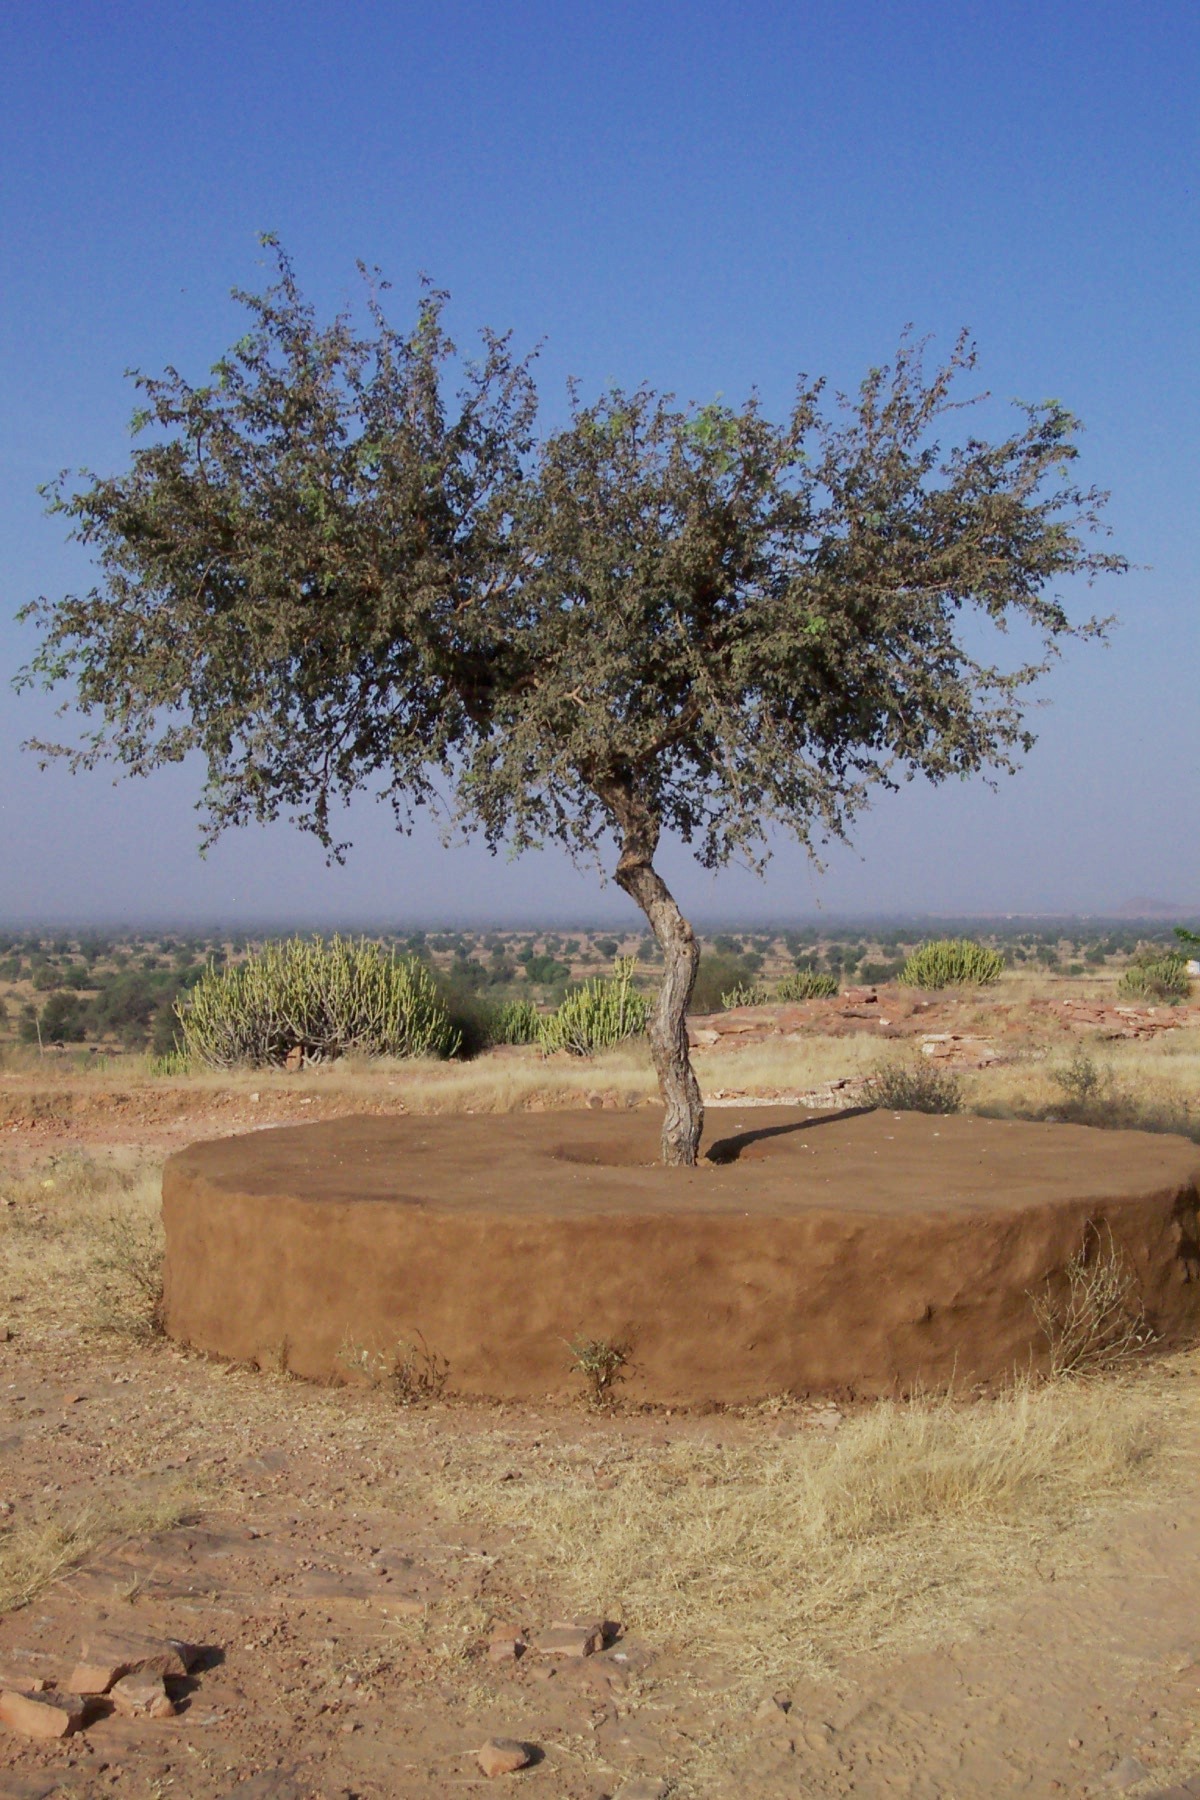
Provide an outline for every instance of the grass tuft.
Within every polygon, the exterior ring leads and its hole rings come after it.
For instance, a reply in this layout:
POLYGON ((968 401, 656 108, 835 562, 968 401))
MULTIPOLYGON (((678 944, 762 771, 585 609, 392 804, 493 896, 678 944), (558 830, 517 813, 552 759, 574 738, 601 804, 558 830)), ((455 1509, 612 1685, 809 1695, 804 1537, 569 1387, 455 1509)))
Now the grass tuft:
POLYGON ((920 1638, 934 1615, 940 1627, 985 1605, 1003 1581, 1031 1573, 1037 1557, 1149 1471, 1171 1430, 1160 1396, 1135 1380, 1097 1384, 1023 1384, 990 1401, 919 1400, 880 1403, 849 1418, 832 1437, 814 1431, 744 1443, 690 1442, 627 1449, 615 1487, 598 1489, 590 1463, 560 1457, 555 1468, 527 1468, 522 1483, 471 1482, 461 1464, 437 1498, 449 1513, 506 1533, 514 1555, 531 1559, 528 1580, 543 1579, 580 1611, 622 1618, 655 1638, 735 1656, 747 1678, 803 1666, 826 1669, 838 1656, 920 1638))

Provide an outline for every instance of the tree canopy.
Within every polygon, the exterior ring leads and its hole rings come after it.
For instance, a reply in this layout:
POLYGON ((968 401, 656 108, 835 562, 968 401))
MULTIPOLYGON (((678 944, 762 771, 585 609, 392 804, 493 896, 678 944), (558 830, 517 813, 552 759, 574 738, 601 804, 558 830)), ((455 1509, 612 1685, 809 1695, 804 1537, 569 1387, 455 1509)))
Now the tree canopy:
POLYGON ((76 746, 35 745, 82 768, 110 758, 139 775, 200 752, 209 832, 287 815, 341 856, 336 809, 362 786, 389 800, 403 825, 425 803, 515 849, 557 840, 578 857, 618 840, 616 878, 646 912, 666 957, 651 1039, 667 1105, 668 1159, 694 1161, 701 1117, 682 1024, 697 961, 694 937, 652 864, 662 833, 679 835, 707 867, 765 855, 774 824, 810 847, 844 834, 874 788, 919 773, 933 779, 1011 769, 1030 744, 1027 693, 1063 640, 1101 629, 1069 617, 1056 583, 1127 566, 1100 543, 1102 495, 1075 482, 1078 422, 1057 402, 1019 408, 1008 436, 939 440, 975 354, 966 338, 930 373, 921 341, 905 335, 891 364, 870 370, 856 395, 827 398, 822 382, 802 379, 785 419, 770 421, 759 403, 683 405, 649 387, 570 399, 564 424, 541 433, 531 363, 493 332, 464 364, 444 328, 445 295, 426 288, 411 331, 393 328, 372 280, 364 329, 347 312, 322 325, 279 250, 276 279, 262 295, 240 293, 251 327, 198 387, 174 369, 135 378, 141 394, 130 467, 119 475, 62 477, 49 500, 99 565, 95 588, 24 608, 42 636, 24 681, 67 682, 90 727, 76 746), (986 659, 974 621, 1031 627, 1040 650, 1010 665, 986 659))

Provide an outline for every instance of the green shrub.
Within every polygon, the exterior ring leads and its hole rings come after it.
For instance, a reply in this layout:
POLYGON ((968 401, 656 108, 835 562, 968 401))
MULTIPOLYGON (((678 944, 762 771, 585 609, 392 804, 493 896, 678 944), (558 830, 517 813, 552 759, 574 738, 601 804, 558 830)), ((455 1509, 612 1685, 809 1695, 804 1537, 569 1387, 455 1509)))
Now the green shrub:
POLYGON ((489 1024, 489 1040, 492 1045, 525 1045, 538 1042, 542 1017, 535 1003, 525 999, 518 999, 495 1008, 489 1024))
POLYGON ((838 980, 833 974, 821 973, 811 970, 798 969, 782 979, 777 987, 776 996, 779 1000, 787 1002, 800 1002, 815 999, 833 998, 838 992, 838 980))
POLYGON ((902 960, 892 960, 890 961, 868 961, 863 964, 860 971, 860 977, 864 984, 874 986, 883 985, 897 980, 904 966, 902 960))
POLYGON ((545 1056, 561 1050, 583 1058, 644 1033, 650 1012, 650 1002, 632 986, 636 962, 633 957, 616 960, 613 977, 591 979, 565 998, 554 1014, 539 1020, 538 1040, 545 1056))
POLYGON ((1161 954, 1150 954, 1138 960, 1123 975, 1118 985, 1118 991, 1125 996, 1172 1004, 1189 998, 1191 987, 1185 956, 1171 951, 1161 954))
POLYGON ((81 1041, 86 1037, 85 1011, 76 995, 61 991, 53 992, 42 1010, 40 1021, 42 1041, 46 1043, 64 1043, 81 1041))
POLYGON ((1002 953, 969 939, 943 939, 924 943, 909 955, 897 978, 901 984, 928 990, 957 986, 989 985, 999 980, 1005 966, 1002 953))
POLYGON ((863 1105, 897 1112, 910 1111, 931 1114, 957 1113, 962 1110, 962 1089, 957 1077, 920 1058, 910 1063, 892 1062, 881 1064, 868 1074, 862 1090, 863 1105))
POLYGON ((364 940, 356 942, 335 936, 331 941, 296 939, 266 945, 226 971, 210 968, 178 1008, 183 1053, 190 1062, 225 1068, 279 1065, 298 1047, 311 1062, 331 1059, 350 1052, 372 1056, 449 1056, 460 1043, 428 967, 364 940))
POLYGON ((734 955, 703 949, 689 1007, 690 1013, 701 1014, 716 1012, 725 1008, 725 994, 754 986, 755 973, 741 955, 734 955))
POLYGON ((731 990, 721 994, 721 1003, 724 1010, 746 1006, 754 1006, 764 1004, 768 998, 768 991, 765 983, 754 981, 738 984, 731 990))

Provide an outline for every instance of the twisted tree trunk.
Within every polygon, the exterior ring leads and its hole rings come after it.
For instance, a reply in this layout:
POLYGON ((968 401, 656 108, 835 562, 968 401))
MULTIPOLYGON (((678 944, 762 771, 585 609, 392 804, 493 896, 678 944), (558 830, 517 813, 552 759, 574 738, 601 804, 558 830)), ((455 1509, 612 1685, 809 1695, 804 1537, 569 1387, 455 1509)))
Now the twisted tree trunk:
POLYGON ((701 1095, 689 1058, 686 1017, 701 954, 693 931, 652 862, 661 833, 656 818, 635 798, 630 778, 615 777, 597 784, 597 792, 612 813, 620 834, 621 852, 614 879, 644 912, 664 957, 663 977, 647 1030, 665 1110, 662 1137, 662 1157, 667 1166, 695 1166, 704 1120, 701 1095))

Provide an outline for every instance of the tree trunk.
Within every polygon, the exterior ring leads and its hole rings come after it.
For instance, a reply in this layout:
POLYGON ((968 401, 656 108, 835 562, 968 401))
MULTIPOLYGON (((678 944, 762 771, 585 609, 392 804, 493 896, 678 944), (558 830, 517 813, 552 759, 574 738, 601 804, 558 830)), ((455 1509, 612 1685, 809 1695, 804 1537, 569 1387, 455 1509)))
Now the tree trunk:
POLYGON ((686 1015, 695 980, 700 951, 692 928, 654 867, 652 859, 660 838, 657 820, 633 797, 631 780, 615 779, 597 784, 597 791, 614 816, 621 836, 621 854, 615 874, 616 881, 644 912, 664 957, 664 975, 647 1030, 665 1110, 662 1139, 663 1162, 672 1166, 695 1166, 705 1116, 700 1091, 689 1058, 686 1015))

